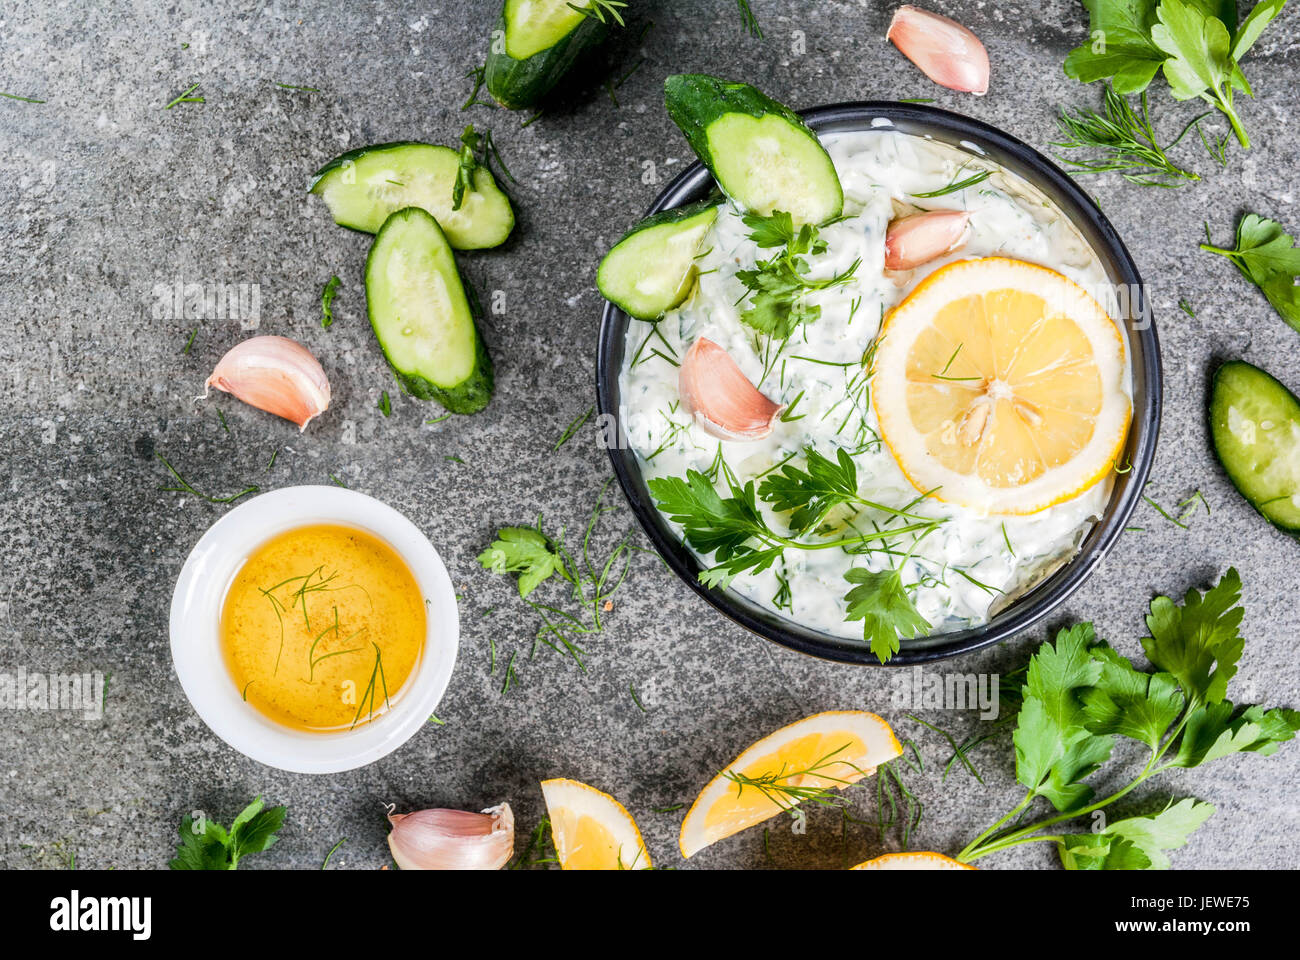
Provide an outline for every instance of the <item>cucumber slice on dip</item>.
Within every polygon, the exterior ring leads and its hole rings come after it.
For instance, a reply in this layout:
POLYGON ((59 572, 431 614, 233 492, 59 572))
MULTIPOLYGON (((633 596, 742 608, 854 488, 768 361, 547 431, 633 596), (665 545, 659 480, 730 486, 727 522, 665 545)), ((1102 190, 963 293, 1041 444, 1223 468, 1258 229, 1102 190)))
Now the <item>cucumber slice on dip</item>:
POLYGON ((1240 361, 1231 361, 1220 366, 1214 377, 1209 408, 1210 429, 1215 450, 1230 479, 1241 494, 1271 523, 1294 536, 1300 534, 1300 400, 1275 378, 1253 365, 1240 361))
POLYGON ((469 414, 486 407, 493 392, 493 368, 475 322, 450 246, 437 221, 425 210, 413 207, 394 212, 382 225, 371 247, 366 266, 366 290, 369 319, 383 352, 407 392, 419 399, 435 399, 452 413, 469 414))
POLYGON ((408 207, 420 207, 435 217, 454 248, 464 250, 494 247, 505 241, 514 226, 514 214, 509 200, 486 167, 479 165, 472 175, 473 189, 465 191, 459 211, 453 209, 452 193, 459 167, 459 153, 449 147, 411 142, 399 142, 364 147, 336 157, 314 174, 310 191, 323 197, 336 223, 362 232, 376 233, 393 212, 408 207))
POLYGON ((604 39, 608 31, 607 23, 581 11, 591 9, 591 0, 505 0, 498 30, 494 35, 486 63, 484 78, 488 90, 497 101, 507 108, 516 109, 533 106, 550 91, 581 55, 604 39))
POLYGON ((815 133, 791 110, 747 84, 726 82, 708 75, 688 74, 668 76, 665 86, 667 110, 728 197, 747 210, 768 216, 775 210, 789 212, 797 224, 820 224, 840 215, 843 205, 842 189, 834 165, 815 133))
POLYGON ((718 204, 712 201, 705 201, 652 215, 635 226, 610 250, 601 263, 597 275, 597 284, 602 295, 635 318, 652 321, 682 303, 689 294, 696 277, 696 257, 702 241, 718 215, 718 204))

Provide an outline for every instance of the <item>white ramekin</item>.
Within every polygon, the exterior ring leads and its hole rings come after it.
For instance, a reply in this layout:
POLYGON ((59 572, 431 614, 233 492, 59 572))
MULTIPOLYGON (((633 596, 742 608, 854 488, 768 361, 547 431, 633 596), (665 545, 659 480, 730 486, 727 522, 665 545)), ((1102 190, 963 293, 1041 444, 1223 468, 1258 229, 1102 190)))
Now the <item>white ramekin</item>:
POLYGON ((170 641, 176 675, 196 712, 216 735, 244 755, 275 768, 304 773, 332 773, 352 769, 375 761, 399 747, 425 725, 447 688, 458 651, 459 627, 454 588, 439 555, 424 534, 403 515, 372 497, 336 486, 297 486, 262 494, 230 510, 208 529, 186 560, 174 589, 170 617, 170 641), (219 623, 222 604, 233 577, 253 549, 285 530, 317 523, 334 523, 363 529, 388 543, 406 561, 426 601, 429 634, 418 666, 387 713, 354 730, 335 733, 311 733, 280 726, 243 701, 229 673, 220 648, 219 623))

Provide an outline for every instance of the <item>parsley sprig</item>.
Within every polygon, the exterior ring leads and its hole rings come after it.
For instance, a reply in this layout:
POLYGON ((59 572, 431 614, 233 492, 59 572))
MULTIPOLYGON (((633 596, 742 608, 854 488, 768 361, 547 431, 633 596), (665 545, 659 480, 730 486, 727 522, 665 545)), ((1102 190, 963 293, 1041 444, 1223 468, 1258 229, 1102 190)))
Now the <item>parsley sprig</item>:
POLYGON ((188 814, 183 817, 179 830, 181 841, 177 848, 177 856, 168 864, 172 870, 236 870, 242 857, 267 850, 277 842, 277 833, 282 826, 286 815, 286 807, 282 806, 264 809, 263 799, 259 795, 237 816, 228 830, 214 821, 205 819, 195 820, 188 814))
POLYGON ((1190 834, 1214 812, 1214 806, 1188 798, 1168 803, 1156 813, 1111 821, 1096 833, 1044 832, 1114 804, 1154 776, 1178 768, 1191 768, 1239 753, 1273 754, 1300 729, 1300 712, 1283 708, 1237 707, 1225 695, 1243 652, 1241 582, 1235 569, 1229 569, 1217 585, 1204 593, 1188 590, 1181 607, 1168 597, 1157 597, 1151 604, 1142 648, 1156 672, 1142 672, 1106 643, 1097 641, 1092 624, 1084 623, 1059 631, 1055 643, 1044 643, 1028 666, 1014 733, 1017 779, 1027 792, 1021 802, 976 837, 957 857, 966 863, 1028 842, 1055 842, 1063 864, 1070 869, 1160 869, 1168 866, 1167 851, 1184 845, 1190 834), (1098 800, 1086 779, 1109 761, 1118 736, 1141 743, 1146 757, 1143 767, 1127 784, 1098 800), (1045 798, 1057 813, 1025 826, 1016 826, 1038 798, 1045 798))
POLYGON ((1300 249, 1294 246, 1295 240, 1278 222, 1251 213, 1244 216, 1238 223, 1234 249, 1215 246, 1208 241, 1200 245, 1201 250, 1226 257, 1239 269, 1244 276, 1260 289, 1284 320, 1293 328, 1300 331, 1300 249))
MULTIPOLYGON (((689 469, 685 477, 658 477, 647 482, 662 512, 681 527, 687 544, 700 555, 712 555, 714 564, 700 572, 699 581, 712 588, 726 588, 740 574, 756 575, 784 560, 786 550, 812 551, 835 548, 853 554, 875 550, 893 554, 889 542, 912 534, 912 549, 942 521, 870 501, 858 495, 856 467, 847 451, 839 450, 834 461, 811 448, 805 450, 806 470, 792 465, 788 460, 757 483, 752 479, 742 484, 719 454, 708 474, 689 469), (884 522, 867 531, 852 525, 851 517, 842 524, 826 524, 827 517, 839 506, 885 513, 884 522), (789 533, 780 533, 766 520, 759 501, 779 513, 789 512, 789 533), (715 484, 725 485, 726 497, 719 493, 715 484), (853 533, 843 535, 845 526, 853 533)), ((911 638, 931 626, 916 609, 901 576, 912 551, 895 568, 875 573, 858 567, 848 570, 847 621, 863 620, 864 639, 883 664, 899 650, 900 638, 911 638)))
POLYGON ((805 302, 806 294, 846 284, 856 273, 860 260, 833 277, 817 280, 808 278, 811 268, 805 257, 819 255, 827 249, 827 242, 822 240, 816 227, 804 223, 796 232, 790 213, 776 211, 768 216, 751 213, 744 214, 743 221, 751 230, 750 237, 761 249, 784 248, 769 259, 757 261, 753 269, 737 270, 736 277, 746 288, 749 305, 741 312, 740 321, 778 341, 787 341, 801 325, 813 322, 820 317, 821 307, 805 302))

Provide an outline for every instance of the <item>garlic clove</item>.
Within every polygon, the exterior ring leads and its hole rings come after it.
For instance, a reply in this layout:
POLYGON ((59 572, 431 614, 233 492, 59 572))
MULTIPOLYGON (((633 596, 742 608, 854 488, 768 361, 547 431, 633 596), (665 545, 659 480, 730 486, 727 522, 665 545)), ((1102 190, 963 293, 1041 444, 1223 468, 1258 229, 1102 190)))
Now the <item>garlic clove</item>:
POLYGON ((401 870, 499 870, 510 860, 514 852, 514 818, 509 804, 504 803, 478 813, 446 809, 431 809, 406 814, 388 814, 392 828, 387 840, 394 860, 401 870))
POLYGON ((919 266, 956 249, 965 242, 970 214, 965 211, 935 210, 892 221, 888 228, 885 243, 885 268, 891 270, 907 270, 919 266))
POLYGON ((974 33, 954 20, 910 5, 903 5, 895 12, 886 37, 934 82, 950 89, 982 95, 988 91, 990 67, 986 48, 974 33))
POLYGON ((320 364, 307 349, 291 339, 277 336, 257 336, 241 342, 223 356, 205 383, 204 398, 211 387, 230 393, 245 403, 294 422, 304 431, 310 420, 328 408, 331 395, 329 382, 320 364))
POLYGON ((747 441, 762 439, 770 434, 779 415, 786 407, 773 402, 754 387, 724 349, 708 339, 699 338, 690 347, 681 361, 679 376, 679 391, 683 407, 707 433, 722 440, 747 441))

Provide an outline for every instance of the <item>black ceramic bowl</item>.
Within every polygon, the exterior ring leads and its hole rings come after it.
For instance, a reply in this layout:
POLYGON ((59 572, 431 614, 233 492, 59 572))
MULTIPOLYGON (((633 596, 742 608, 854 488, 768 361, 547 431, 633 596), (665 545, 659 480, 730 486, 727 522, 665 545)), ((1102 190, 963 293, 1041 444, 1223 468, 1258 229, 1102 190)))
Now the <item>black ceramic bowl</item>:
MULTIPOLYGON (((944 659, 1002 641, 1036 624, 1079 588, 1120 536, 1141 495, 1154 456, 1160 419, 1162 387, 1158 339, 1137 268, 1114 228, 1090 198, 1054 164, 1021 141, 982 122, 928 106, 890 102, 857 102, 814 108, 801 113, 808 124, 821 134, 869 130, 877 117, 887 119, 898 132, 928 137, 971 153, 969 144, 981 149, 984 156, 1037 187, 1063 211, 1094 250, 1110 282, 1131 292, 1127 311, 1134 410, 1126 452, 1133 469, 1117 477, 1108 508, 1087 535, 1077 555, 980 627, 903 641, 900 652, 889 662, 892 667, 944 659)), ((653 504, 633 450, 622 439, 620 448, 609 449, 614 471, 642 527, 669 566, 708 603, 739 624, 769 640, 804 653, 845 663, 872 664, 879 662, 862 641, 830 635, 801 626, 729 590, 711 590, 698 583, 700 566, 653 504)), ((597 369, 598 409, 604 415, 620 416, 620 375, 630 317, 610 303, 606 305, 600 330, 597 369)), ((707 169, 698 162, 686 169, 661 193, 647 214, 704 199, 715 185, 707 169)))

